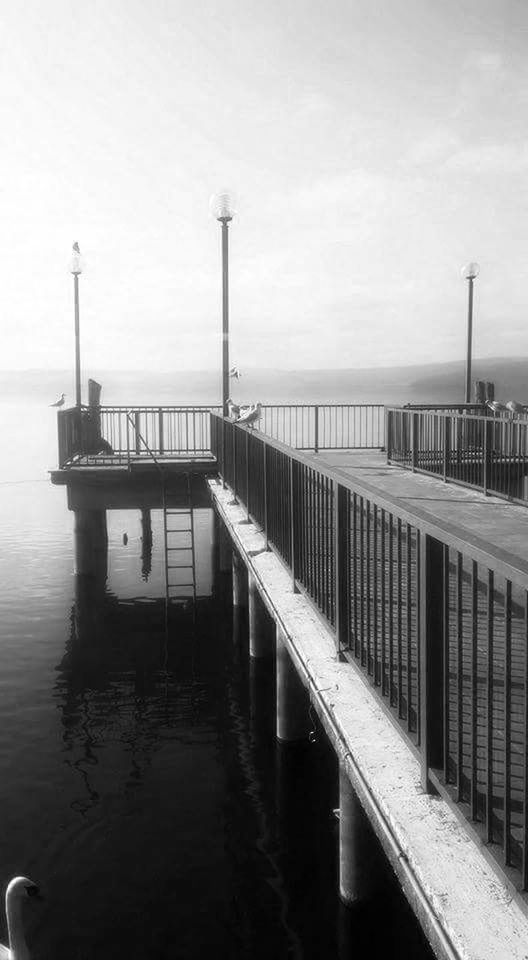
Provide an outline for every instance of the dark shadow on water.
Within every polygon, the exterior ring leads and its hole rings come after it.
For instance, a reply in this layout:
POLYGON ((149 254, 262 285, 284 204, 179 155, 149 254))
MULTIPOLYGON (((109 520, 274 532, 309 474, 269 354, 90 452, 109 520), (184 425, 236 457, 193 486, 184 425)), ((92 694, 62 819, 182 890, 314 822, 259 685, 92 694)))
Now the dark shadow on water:
MULTIPOLYGON (((67 646, 57 668, 53 694, 59 720, 55 762, 62 772, 56 802, 61 820, 52 840, 35 859, 34 868, 44 888, 47 907, 30 928, 36 956, 83 960, 228 958, 279 958, 340 960, 380 956, 422 960, 431 956, 398 888, 387 869, 375 902, 345 910, 337 895, 337 765, 321 729, 313 744, 279 745, 275 741, 274 662, 250 662, 247 655, 247 616, 232 617, 230 576, 215 571, 212 596, 166 609, 165 598, 122 601, 108 590, 105 563, 95 576, 77 576, 67 646)), ((143 576, 148 565, 147 525, 143 525, 143 576)))

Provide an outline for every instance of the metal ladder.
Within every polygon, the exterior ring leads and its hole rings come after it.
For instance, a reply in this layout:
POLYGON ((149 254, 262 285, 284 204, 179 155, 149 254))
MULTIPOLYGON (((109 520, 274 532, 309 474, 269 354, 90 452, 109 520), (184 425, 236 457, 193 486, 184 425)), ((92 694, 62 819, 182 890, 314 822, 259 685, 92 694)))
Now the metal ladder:
POLYGON ((183 507, 170 506, 171 494, 166 491, 165 483, 163 483, 163 508, 165 563, 165 589, 167 604, 193 602, 193 612, 196 608, 196 570, 194 516, 192 501, 191 475, 186 473, 187 504, 183 507))

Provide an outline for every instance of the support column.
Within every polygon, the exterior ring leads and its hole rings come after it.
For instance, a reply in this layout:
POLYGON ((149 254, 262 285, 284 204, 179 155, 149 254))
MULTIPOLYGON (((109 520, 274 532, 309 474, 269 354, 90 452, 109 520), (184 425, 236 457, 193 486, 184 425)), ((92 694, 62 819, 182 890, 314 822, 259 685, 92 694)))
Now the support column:
POLYGON ((267 618, 267 612, 260 596, 256 582, 251 573, 248 573, 249 630, 249 651, 251 657, 258 658, 269 656, 272 652, 269 625, 267 618))
POLYGON ((343 767, 340 767, 339 780, 339 800, 340 818, 339 843, 339 894, 344 903, 351 904, 367 899, 372 894, 377 871, 378 853, 376 841, 371 826, 343 767))
POLYGON ((231 539, 222 520, 218 517, 217 521, 218 527, 218 559, 219 571, 222 573, 227 573, 231 571, 232 563, 232 550, 231 539))
POLYGON ((242 607, 247 607, 248 601, 248 587, 246 581, 246 574, 244 564, 234 552, 232 554, 232 576, 233 598, 233 608, 242 607))
POLYGON ((286 646, 281 628, 277 624, 276 631, 276 735, 279 740, 288 742, 293 741, 305 740, 308 734, 309 725, 308 720, 308 695, 293 663, 286 646))
POLYGON ((82 509, 74 511, 75 571, 76 575, 86 575, 106 579, 107 571, 107 552, 108 542, 105 510, 91 510, 82 509))

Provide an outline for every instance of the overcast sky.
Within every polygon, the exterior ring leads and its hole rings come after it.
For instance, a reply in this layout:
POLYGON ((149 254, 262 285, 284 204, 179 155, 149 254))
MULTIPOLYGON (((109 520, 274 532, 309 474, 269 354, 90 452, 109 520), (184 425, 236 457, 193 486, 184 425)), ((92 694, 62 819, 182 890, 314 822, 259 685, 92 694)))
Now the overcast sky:
POLYGON ((475 355, 528 355, 528 132, 528 3, 524 0, 219 0, 109 0, 29 2, 2 4, 0 72, 0 229, 2 368, 68 367, 73 359, 72 280, 67 271, 72 241, 78 240, 87 263, 80 285, 83 365, 104 368, 207 368, 220 363, 220 229, 207 210, 211 192, 228 186, 238 195, 238 214, 231 228, 231 303, 232 357, 240 366, 333 367, 464 359, 467 288, 459 273, 464 261, 477 260, 482 267, 475 299, 475 355))

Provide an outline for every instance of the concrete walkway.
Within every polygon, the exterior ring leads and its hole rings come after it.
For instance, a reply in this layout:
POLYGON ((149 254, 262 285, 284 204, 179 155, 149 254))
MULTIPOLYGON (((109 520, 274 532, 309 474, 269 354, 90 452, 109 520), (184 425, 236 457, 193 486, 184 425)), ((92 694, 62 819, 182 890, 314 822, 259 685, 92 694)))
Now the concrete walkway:
MULTIPOLYGON (((528 960, 528 915, 504 886, 476 842, 444 799, 423 793, 418 761, 354 665, 337 661, 333 637, 304 595, 293 593, 290 574, 274 552, 266 551, 264 537, 248 520, 244 508, 233 503, 232 493, 213 479, 208 483, 217 509, 225 523, 236 548, 257 583, 262 598, 281 629, 294 664, 310 694, 311 701, 399 879, 402 886, 438 957, 460 960, 528 960)), ((385 466, 382 460, 347 454, 332 456, 332 466, 339 459, 341 468, 389 492, 424 505, 424 500, 442 504, 442 511, 461 510, 461 516, 470 517, 474 505, 480 510, 478 495, 385 466)), ((524 509, 497 502, 497 510, 508 516, 521 514, 524 509)), ((489 510, 490 501, 481 498, 489 510)))

